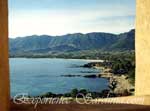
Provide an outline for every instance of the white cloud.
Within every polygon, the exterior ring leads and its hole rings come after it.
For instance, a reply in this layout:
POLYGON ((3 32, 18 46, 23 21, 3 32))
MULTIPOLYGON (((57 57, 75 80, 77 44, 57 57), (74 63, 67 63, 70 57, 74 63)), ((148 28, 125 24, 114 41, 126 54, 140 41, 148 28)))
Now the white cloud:
POLYGON ((9 22, 9 27, 10 37, 23 36, 36 34, 40 35, 44 34, 53 35, 64 35, 62 34, 81 32, 81 33, 96 32, 107 32, 118 33, 122 32, 127 31, 132 28, 134 28, 134 20, 129 19, 127 16, 134 16, 134 11, 133 11, 129 9, 124 9, 120 8, 120 10, 115 9, 111 10, 81 10, 83 11, 77 10, 54 10, 48 11, 50 10, 36 11, 25 12, 21 11, 12 12, 10 13, 9 22), (124 19, 119 19, 119 17, 127 17, 124 19), (113 16, 114 17, 118 17, 118 19, 114 20, 113 16))

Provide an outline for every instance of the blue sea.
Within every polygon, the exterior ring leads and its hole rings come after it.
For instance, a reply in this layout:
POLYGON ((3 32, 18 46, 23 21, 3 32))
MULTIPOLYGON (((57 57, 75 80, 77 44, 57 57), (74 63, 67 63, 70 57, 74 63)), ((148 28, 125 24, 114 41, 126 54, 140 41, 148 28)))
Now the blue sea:
POLYGON ((11 96, 14 96, 19 93, 27 93, 30 95, 35 96, 39 95, 44 94, 47 92, 60 93, 65 93, 69 92, 73 89, 75 88, 80 89, 86 89, 90 91, 94 91, 99 92, 103 90, 108 88, 108 80, 103 78, 94 78, 74 77, 63 77, 60 75, 69 75, 67 74, 76 75, 74 74, 80 75, 84 75, 95 74, 100 73, 100 70, 91 68, 88 68, 78 67, 85 64, 89 62, 85 60, 75 59, 55 59, 57 58, 51 59, 43 58, 39 59, 21 58, 11 58, 10 61, 10 67, 11 87, 11 96))

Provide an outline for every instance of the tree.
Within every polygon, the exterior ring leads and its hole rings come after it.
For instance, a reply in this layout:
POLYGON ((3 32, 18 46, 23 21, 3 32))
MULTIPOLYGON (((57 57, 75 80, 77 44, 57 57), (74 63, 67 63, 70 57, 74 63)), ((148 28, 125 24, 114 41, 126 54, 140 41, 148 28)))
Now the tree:
POLYGON ((77 93, 78 95, 78 89, 73 89, 71 92, 71 97, 74 97, 72 98, 76 97, 77 93))

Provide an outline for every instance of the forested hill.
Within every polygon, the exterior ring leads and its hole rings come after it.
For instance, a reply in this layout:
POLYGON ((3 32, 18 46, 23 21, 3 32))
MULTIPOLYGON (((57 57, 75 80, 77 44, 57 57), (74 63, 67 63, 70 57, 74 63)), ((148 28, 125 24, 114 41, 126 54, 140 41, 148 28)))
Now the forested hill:
POLYGON ((123 33, 119 34, 115 34, 107 33, 96 32, 84 34, 80 33, 70 34, 60 36, 56 36, 42 35, 41 36, 35 35, 23 37, 19 37, 14 39, 10 39, 9 41, 10 47, 10 54, 16 55, 14 54, 19 53, 28 53, 26 52, 35 53, 41 53, 60 52, 60 51, 62 52, 86 50, 96 50, 96 49, 105 51, 122 50, 120 51, 130 50, 134 50, 135 46, 135 30, 133 29, 128 32, 123 33))

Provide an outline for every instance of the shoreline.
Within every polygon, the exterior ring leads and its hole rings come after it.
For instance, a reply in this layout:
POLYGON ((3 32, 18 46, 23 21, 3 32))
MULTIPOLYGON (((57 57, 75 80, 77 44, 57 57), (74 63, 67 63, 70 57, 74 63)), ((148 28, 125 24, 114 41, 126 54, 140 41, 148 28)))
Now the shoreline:
POLYGON ((84 67, 95 68, 101 71, 100 72, 99 74, 92 75, 88 75, 85 77, 94 78, 105 78, 109 80, 108 86, 110 90, 116 94, 131 93, 131 94, 133 93, 132 89, 133 91, 134 87, 130 82, 130 80, 127 74, 115 74, 111 72, 112 69, 107 67, 107 69, 104 65, 103 67, 103 62, 100 63, 96 62, 91 62, 89 63, 84 65, 84 67))
POLYGON ((112 73, 110 73, 107 71, 111 69, 107 69, 103 68, 105 69, 98 75, 103 78, 107 78, 109 80, 109 84, 110 90, 111 88, 113 92, 117 94, 118 93, 134 93, 130 90, 134 89, 134 87, 130 82, 130 80, 127 75, 121 75, 117 74, 119 75, 116 74, 116 75, 112 73))
MULTIPOLYGON (((112 92, 116 94, 120 93, 129 92, 131 91, 129 90, 133 88, 132 87, 130 83, 129 82, 129 78, 128 80, 127 76, 123 75, 122 76, 118 75, 116 75, 112 73, 108 72, 112 69, 108 68, 107 68, 103 66, 104 64, 104 60, 88 59, 73 59, 57 58, 34 58, 37 59, 58 59, 73 60, 78 60, 85 61, 89 62, 87 63, 89 65, 85 66, 86 64, 85 64, 82 66, 81 67, 95 68, 99 70, 100 72, 97 74, 91 74, 87 75, 89 74, 83 76, 79 75, 62 75, 60 76, 67 77, 74 77, 78 76, 79 78, 79 76, 87 78, 104 78, 108 79, 108 87, 110 88, 109 90, 113 87, 115 87, 112 92), (114 82, 117 85, 113 86, 114 82)), ((27 59, 35 59, 33 58, 24 58, 27 59)), ((16 59, 14 58, 13 58, 11 59, 16 59)))
POLYGON ((74 58, 76 59, 72 58, 47 58, 49 57, 45 58, 45 57, 38 58, 34 57, 36 58, 32 57, 34 58, 26 57, 9 57, 9 59, 22 59, 20 58, 25 59, 59 59, 72 60, 80 60, 90 62, 104 62, 104 60, 94 59, 79 59, 77 58, 78 59, 74 58))

